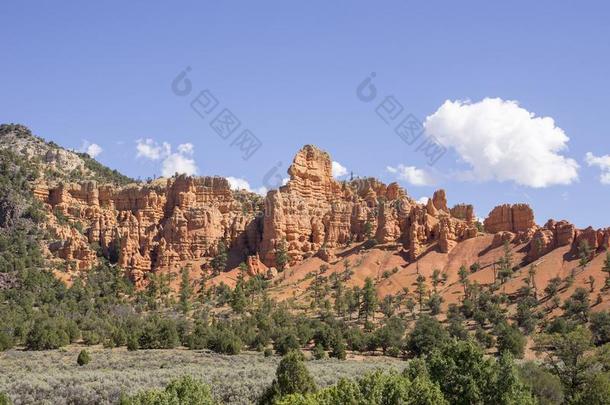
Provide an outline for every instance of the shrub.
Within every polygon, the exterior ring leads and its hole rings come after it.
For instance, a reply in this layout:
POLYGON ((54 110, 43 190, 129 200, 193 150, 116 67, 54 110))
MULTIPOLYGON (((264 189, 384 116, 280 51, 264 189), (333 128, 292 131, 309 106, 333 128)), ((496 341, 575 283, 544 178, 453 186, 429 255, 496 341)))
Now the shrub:
POLYGON ((88 351, 84 349, 80 351, 80 352, 77 359, 77 363, 79 366, 83 366, 87 364, 91 361, 91 357, 88 351))
POLYGON ((429 316, 423 315, 418 319, 412 332, 410 333, 407 345, 408 350, 417 355, 428 354, 435 348, 440 346, 446 342, 448 338, 448 334, 439 322, 435 319, 429 316))
POLYGON ((130 351, 136 351, 140 349, 139 344, 138 337, 134 334, 133 333, 128 336, 127 341, 127 350, 130 351))
POLYGON ((303 356, 300 351, 292 351, 285 356, 280 362, 276 371, 276 378, 263 394, 259 403, 261 404, 274 404, 279 398, 293 394, 308 394, 316 391, 316 386, 313 379, 305 365, 303 356))
POLYGON ((197 405, 211 405, 215 404, 208 386, 203 383, 188 376, 184 376, 169 383, 163 391, 156 389, 142 392, 130 397, 123 396, 120 400, 120 405, 176 405, 180 404, 197 405))
POLYGON ((533 362, 525 362, 519 369, 519 374, 526 385, 529 386, 533 394, 538 400, 540 404, 551 405, 559 405, 563 403, 564 399, 562 385, 560 379, 556 376, 550 373, 543 367, 533 362))
POLYGON ((264 352, 262 353, 264 353, 264 357, 271 357, 273 354, 273 350, 269 348, 265 348, 264 352))
POLYGON ((526 343, 526 339, 516 326, 512 326, 507 324, 499 325, 499 329, 497 341, 497 348, 500 353, 507 351, 511 353, 514 357, 521 358, 523 357, 526 343))
POLYGON ((331 357, 332 357, 336 358, 340 360, 345 360, 346 358, 346 348, 345 343, 342 337, 338 337, 333 341, 332 346, 331 357))
POLYGON ((12 405, 12 401, 10 399, 7 394, 0 392, 0 405, 12 405))
POLYGON ((176 347, 179 341, 176 323, 171 319, 165 318, 161 318, 157 316, 151 316, 145 323, 142 332, 138 338, 139 348, 146 349, 167 349, 176 347))
POLYGON ((0 331, 0 352, 7 350, 13 347, 14 341, 13 343, 13 338, 9 334, 2 331, 0 331))
POLYGON ((239 354, 242 348, 243 343, 236 334, 232 331, 228 329, 218 329, 209 337, 207 348, 217 353, 233 355, 239 354))
POLYGON ((30 350, 46 350, 55 349, 69 344, 70 342, 68 334, 62 329, 60 327, 57 321, 51 318, 35 321, 26 338, 26 347, 30 350))
POLYGON ((289 332, 282 336, 281 336, 274 341, 274 347, 277 354, 282 356, 287 354, 293 350, 297 350, 301 347, 298 339, 294 333, 289 332))
POLYGON ((323 346, 320 343, 316 343, 312 352, 313 355, 316 360, 320 360, 325 358, 327 354, 326 353, 323 346))
POLYGON ((590 329, 593 335, 594 340, 597 345, 602 345, 610 342, 610 312, 604 311, 606 312, 601 312, 592 314, 591 319, 590 325, 590 329))

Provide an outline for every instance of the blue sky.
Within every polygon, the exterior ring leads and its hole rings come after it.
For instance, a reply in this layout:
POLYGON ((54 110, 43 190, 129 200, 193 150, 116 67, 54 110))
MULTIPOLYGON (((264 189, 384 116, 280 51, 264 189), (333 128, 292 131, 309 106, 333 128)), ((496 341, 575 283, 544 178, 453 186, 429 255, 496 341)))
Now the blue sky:
POLYGON ((608 226, 609 186, 599 180, 610 171, 607 119, 610 88, 610 6, 603 2, 445 2, 284 1, 180 2, 105 2, 82 7, 76 2, 5 2, 1 5, 0 44, 4 61, 0 64, 0 122, 21 122, 43 137, 75 150, 96 143, 102 150, 97 159, 133 177, 160 176, 164 167, 197 170, 197 174, 230 176, 247 181, 253 190, 270 183, 268 174, 277 165, 283 174, 296 151, 304 144, 314 144, 328 151, 339 164, 358 175, 376 176, 387 182, 398 180, 414 198, 430 196, 436 188, 446 188, 450 203, 471 202, 483 218, 496 203, 527 202, 534 207, 539 224, 550 218, 568 219, 580 226, 608 226), (403 106, 403 116, 411 114, 423 121, 437 112, 430 126, 449 151, 432 167, 424 154, 402 141, 390 126, 376 114, 376 107, 389 95, 403 106), (226 107, 242 123, 235 133, 223 140, 209 124, 226 107), (233 143, 246 128, 263 144, 247 161, 233 143), (209 116, 201 118, 189 105, 206 88, 219 103, 209 116), (377 98, 368 104, 356 97, 356 87, 373 71, 377 98), (172 80, 188 66, 192 92, 183 97, 172 93, 172 80), (537 120, 528 114, 555 120, 537 120))

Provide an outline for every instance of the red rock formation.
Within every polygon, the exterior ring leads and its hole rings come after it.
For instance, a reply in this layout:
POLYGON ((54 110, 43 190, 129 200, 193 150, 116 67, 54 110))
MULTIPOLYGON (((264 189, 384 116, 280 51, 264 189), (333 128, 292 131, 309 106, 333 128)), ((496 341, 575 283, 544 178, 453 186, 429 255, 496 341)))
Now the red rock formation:
POLYGON ((520 204, 510 205, 506 204, 494 208, 484 222, 485 230, 490 233, 495 233, 505 231, 516 233, 525 233, 530 231, 536 226, 533 211, 527 204, 520 204))
MULTIPOLYGON (((327 250, 343 246, 353 241, 362 241, 367 237, 365 228, 370 227, 371 235, 379 243, 402 243, 410 252, 411 258, 416 258, 427 245, 438 242, 440 250, 447 253, 457 241, 476 236, 476 228, 466 221, 451 216, 447 207, 445 191, 437 191, 426 207, 415 204, 395 182, 387 186, 374 179, 359 179, 349 182, 339 183, 332 176, 330 155, 308 144, 297 154, 289 170, 290 179, 286 185, 268 194, 265 206, 265 218, 263 236, 261 244, 261 258, 268 265, 274 265, 276 247, 280 241, 285 240, 292 260, 298 262, 317 253, 321 257, 333 257, 327 250), (445 218, 441 226, 439 217, 445 218)), ((464 215, 472 220, 472 208, 464 208, 471 216, 464 215)))
POLYGON ((75 262, 77 268, 82 269, 92 267, 96 262, 93 244, 97 244, 107 257, 116 256, 119 266, 131 272, 135 279, 148 271, 166 268, 174 268, 214 255, 219 241, 223 240, 234 250, 247 254, 256 252, 260 238, 256 215, 259 209, 254 204, 255 197, 239 192, 232 192, 226 179, 215 177, 202 177, 198 178, 180 176, 167 180, 160 180, 147 185, 116 188, 109 186, 99 186, 94 182, 61 185, 46 191, 44 187, 38 187, 35 196, 48 205, 50 211, 57 213, 57 217, 53 215, 47 226, 62 242, 49 247, 50 251, 58 258, 75 262), (75 230, 81 228, 82 233, 75 230))
POLYGON ((552 220, 549 220, 544 227, 536 230, 531 239, 528 252, 527 259, 531 261, 535 260, 542 256, 559 247, 570 245, 574 242, 575 229, 574 225, 566 221, 556 222, 552 220))

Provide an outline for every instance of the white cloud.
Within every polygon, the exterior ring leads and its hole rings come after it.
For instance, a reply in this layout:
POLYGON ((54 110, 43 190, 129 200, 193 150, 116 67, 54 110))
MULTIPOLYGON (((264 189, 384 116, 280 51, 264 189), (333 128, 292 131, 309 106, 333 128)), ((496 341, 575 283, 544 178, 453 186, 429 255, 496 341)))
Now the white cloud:
POLYGON ((136 147, 137 153, 136 157, 142 157, 153 160, 158 160, 166 157, 170 155, 171 151, 171 145, 166 142, 159 144, 152 139, 148 138, 144 139, 138 139, 136 142, 136 147))
POLYGON ((186 143, 178 145, 177 149, 179 153, 186 155, 192 155, 194 152, 194 147, 192 143, 186 143))
POLYGON ((180 153, 172 153, 162 161, 162 177, 170 177, 177 173, 180 174, 193 175, 197 174, 198 169, 194 160, 180 153))
POLYGON ((177 152, 172 152, 172 148, 170 143, 166 142, 159 143, 153 139, 148 138, 144 139, 138 139, 136 142, 137 159, 141 157, 155 161, 162 160, 161 165, 161 174, 165 177, 170 177, 176 174, 197 175, 198 169, 195 160, 191 157, 194 152, 194 146, 190 143, 186 143, 178 145, 177 152))
POLYGON ((486 98, 480 102, 456 101, 447 100, 435 113, 427 117, 425 127, 427 133, 436 137, 443 145, 454 148, 461 158, 471 169, 461 175, 462 179, 482 181, 496 180, 501 182, 512 181, 520 185, 538 188, 561 184, 566 185, 578 180, 578 162, 559 153, 567 149, 569 139, 561 128, 557 127, 551 117, 539 117, 523 108, 515 101, 506 101, 499 98, 486 98))
POLYGON ((336 161, 332 161, 332 173, 333 177, 337 178, 340 177, 347 175, 348 173, 347 169, 338 162, 336 161))
POLYGON ((429 197, 422 197, 415 201, 419 204, 427 205, 428 203, 429 197))
POLYGON ((395 174, 398 179, 405 181, 410 184, 416 186, 425 186, 434 184, 432 176, 422 169, 419 169, 413 166, 407 166, 400 164, 397 167, 387 166, 386 169, 389 173, 395 174))
POLYGON ((603 184, 610 184, 610 155, 598 156, 593 155, 590 151, 586 155, 585 159, 588 166, 595 166, 601 169, 600 182, 603 184))
POLYGON ((80 152, 82 152, 86 153, 92 158, 94 158, 103 152, 103 148, 97 144, 95 143, 91 143, 87 140, 83 140, 80 150, 80 152))
POLYGON ((258 188, 252 189, 248 181, 242 178, 238 178, 230 176, 226 177, 228 181, 232 190, 245 190, 249 192, 253 192, 264 196, 267 192, 267 188, 263 186, 258 188))

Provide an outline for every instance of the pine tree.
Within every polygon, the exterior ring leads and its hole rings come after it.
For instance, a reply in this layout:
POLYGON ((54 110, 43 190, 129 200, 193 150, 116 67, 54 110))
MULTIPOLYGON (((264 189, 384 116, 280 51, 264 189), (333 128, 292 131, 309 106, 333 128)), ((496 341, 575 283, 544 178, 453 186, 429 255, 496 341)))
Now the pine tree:
POLYGON ((591 258, 592 249, 591 248, 587 240, 581 240, 578 247, 579 261, 579 265, 584 271, 584 269, 589 262, 591 258))
POLYGON ((504 242, 504 252, 503 256, 498 263, 500 268, 499 269, 498 276, 500 279, 501 283, 503 283, 512 276, 513 271, 512 266, 513 268, 512 259, 512 255, 508 241, 504 242))
POLYGON ((377 306, 377 297, 373 282, 371 278, 367 276, 365 283, 362 293, 362 302, 361 311, 365 318, 365 322, 368 322, 368 317, 372 316, 374 320, 374 313, 377 306))
POLYGON ((606 258, 603 266, 601 270, 607 274, 605 280, 605 288, 610 288, 610 252, 609 250, 606 254, 606 258))
POLYGON ((437 292, 437 288, 441 281, 440 277, 440 273, 441 273, 439 269, 434 269, 432 275, 432 282, 435 294, 437 292))
POLYGON ((465 265, 462 265, 459 270, 458 273, 459 279, 461 284, 463 285, 465 298, 466 298, 466 291, 467 285, 468 271, 465 265))
POLYGON ((192 287, 190 283, 189 276, 189 270, 186 266, 181 269, 180 299, 180 307, 181 311, 185 314, 190 310, 190 300, 192 293, 192 287))
POLYGON ((220 240, 218 243, 217 248, 218 254, 211 260, 211 265, 216 275, 225 270, 228 259, 228 253, 226 245, 224 241, 220 240))
POLYGON ((419 275, 416 280, 417 284, 417 288, 416 289, 418 296, 418 300, 420 312, 422 311, 423 307, 423 300, 424 296, 426 293, 426 287, 425 282, 426 278, 422 275, 419 275))
POLYGON ((288 263, 289 263, 290 257, 287 251, 286 242, 282 239, 276 247, 275 254, 275 260, 278 271, 284 271, 288 263))

